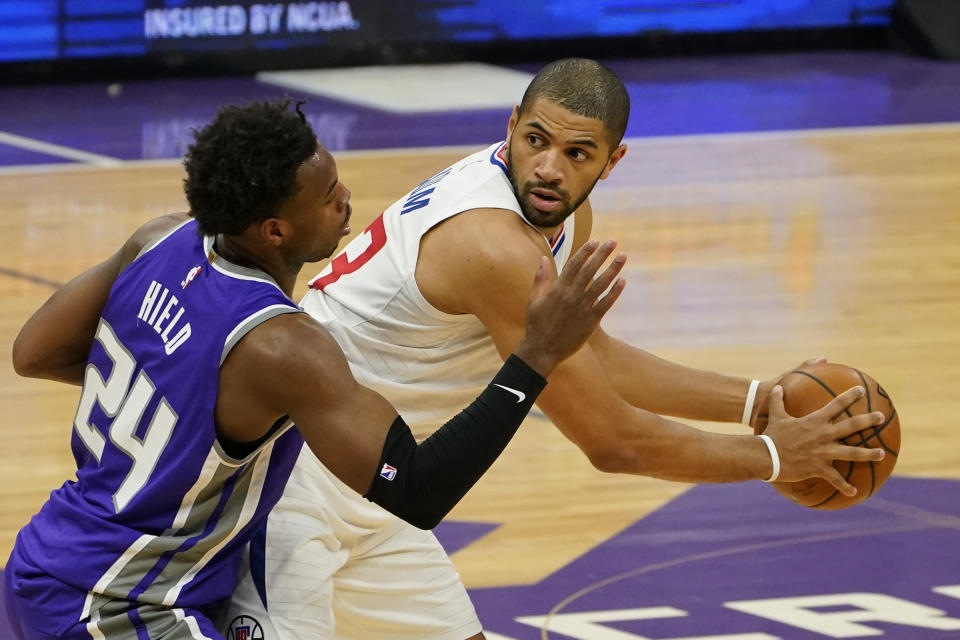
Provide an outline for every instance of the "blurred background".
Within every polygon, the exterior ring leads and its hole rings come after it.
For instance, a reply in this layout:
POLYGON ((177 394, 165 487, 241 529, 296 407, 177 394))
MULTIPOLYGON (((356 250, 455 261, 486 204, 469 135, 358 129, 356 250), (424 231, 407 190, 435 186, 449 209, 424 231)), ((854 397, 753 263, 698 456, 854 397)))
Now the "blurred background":
MULTIPOLYGON (((52 489, 73 475, 68 438, 78 395, 75 388, 15 376, 9 353, 19 327, 58 285, 109 255, 149 217, 185 209, 180 162, 195 129, 210 121, 220 105, 289 96, 298 100, 353 193, 354 232, 418 183, 461 157, 503 138, 511 108, 542 64, 568 55, 598 58, 623 78, 632 100, 625 158, 592 195, 595 236, 618 238, 629 257, 626 292, 604 323, 609 333, 677 362, 751 378, 769 378, 818 355, 859 367, 884 384, 900 414, 904 448, 893 477, 874 498, 840 513, 796 508, 762 483, 696 486, 600 473, 536 412, 495 466, 437 530, 471 592, 491 640, 809 640, 875 636, 916 640, 960 638, 960 444, 956 385, 960 371, 960 0, 351 0, 308 2, 177 0, 0 0, 0 434, 0 566, 23 525, 52 489)), ((296 297, 322 264, 303 270, 296 297)), ((741 434, 740 426, 705 424, 703 428, 741 434)))
POLYGON ((947 27, 956 9, 949 0, 727 0, 696 2, 681 0, 413 0, 352 0, 309 2, 248 2, 221 3, 185 0, 39 0, 29 3, 6 0, 0 3, 0 60, 8 77, 23 81, 54 78, 105 77, 110 71, 138 77, 154 73, 200 73, 339 66, 376 63, 436 62, 463 59, 505 62, 553 56, 550 51, 589 52, 598 57, 768 49, 772 48, 881 47, 895 39, 905 46, 933 54, 957 56, 957 36, 947 27))

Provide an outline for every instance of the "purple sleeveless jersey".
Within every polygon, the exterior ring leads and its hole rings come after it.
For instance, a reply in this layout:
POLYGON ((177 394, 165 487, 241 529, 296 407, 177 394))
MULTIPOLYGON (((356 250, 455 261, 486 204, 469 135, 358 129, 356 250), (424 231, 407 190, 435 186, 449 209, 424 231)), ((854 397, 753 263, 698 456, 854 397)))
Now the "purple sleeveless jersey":
POLYGON ((213 252, 213 239, 199 237, 196 222, 190 219, 147 249, 116 279, 102 316, 88 363, 73 431, 72 448, 78 467, 76 482, 70 481, 52 493, 50 499, 18 536, 16 552, 44 573, 88 595, 80 608, 72 598, 68 611, 58 609, 63 603, 45 603, 61 619, 84 620, 112 598, 179 607, 197 607, 228 597, 234 586, 238 553, 278 499, 303 442, 289 420, 278 422, 268 440, 242 461, 229 457, 217 443, 214 420, 219 368, 233 346, 251 329, 276 315, 300 310, 265 273, 235 266, 213 252))

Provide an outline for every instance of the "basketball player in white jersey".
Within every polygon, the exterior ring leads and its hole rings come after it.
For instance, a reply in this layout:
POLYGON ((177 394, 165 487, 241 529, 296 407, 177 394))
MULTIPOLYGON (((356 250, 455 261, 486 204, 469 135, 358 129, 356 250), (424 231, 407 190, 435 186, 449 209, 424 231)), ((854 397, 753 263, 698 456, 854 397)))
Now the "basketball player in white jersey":
MULTIPOLYGON (((549 256, 559 271, 569 255, 589 237, 592 221, 587 197, 596 182, 606 178, 626 152, 622 139, 629 109, 627 92, 616 75, 594 61, 576 59, 554 62, 537 74, 508 121, 507 140, 467 157, 417 186, 384 212, 313 280, 301 306, 331 332, 346 354, 356 379, 389 398, 422 439, 482 387, 524 333, 524 301, 540 259, 549 256)), ((833 423, 824 410, 799 419, 785 415, 776 379, 760 383, 682 367, 628 345, 597 329, 586 347, 555 369, 537 405, 602 471, 646 475, 685 482, 790 481, 822 476, 848 496, 856 491, 832 467, 833 460, 879 460, 884 452, 840 445, 836 439, 882 420, 875 414, 833 423), (770 402, 768 437, 718 435, 666 419, 660 415, 729 422, 756 420, 758 388, 763 403, 770 402)), ((414 528, 354 494, 305 449, 260 540, 255 540, 225 621, 227 633, 245 620, 256 619, 269 639, 372 638, 387 640, 482 638, 481 626, 456 571, 432 534, 414 528)))

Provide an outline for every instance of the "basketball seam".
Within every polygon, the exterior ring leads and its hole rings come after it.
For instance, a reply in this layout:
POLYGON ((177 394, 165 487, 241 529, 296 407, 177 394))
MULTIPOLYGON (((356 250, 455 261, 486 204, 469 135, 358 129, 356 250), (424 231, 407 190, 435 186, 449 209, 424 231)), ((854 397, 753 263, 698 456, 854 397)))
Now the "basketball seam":
MULTIPOLYGON (((807 372, 799 370, 795 370, 791 373, 795 373, 803 375, 809 378, 814 381, 818 384, 830 394, 833 398, 837 398, 837 394, 831 390, 829 386, 828 386, 818 378, 807 372)), ((849 410, 850 409, 844 409, 844 413, 846 413, 848 417, 853 417, 849 410)))

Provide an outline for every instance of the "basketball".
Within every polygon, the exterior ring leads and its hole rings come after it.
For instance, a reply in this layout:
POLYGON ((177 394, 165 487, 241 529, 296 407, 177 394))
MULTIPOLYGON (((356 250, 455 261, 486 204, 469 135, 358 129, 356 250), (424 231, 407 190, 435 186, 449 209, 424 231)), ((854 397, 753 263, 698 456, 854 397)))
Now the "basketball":
MULTIPOLYGON (((881 461, 858 462, 835 460, 834 465, 844 478, 858 489, 854 497, 846 497, 823 478, 811 478, 798 482, 775 482, 771 485, 780 493, 793 502, 806 507, 824 510, 838 510, 860 503, 876 493, 891 474, 897 461, 900 445, 900 431, 899 418, 888 394, 873 378, 855 368, 835 363, 806 364, 784 376, 780 383, 783 388, 784 405, 788 414, 795 417, 801 417, 821 408, 838 395, 850 388, 859 385, 865 388, 866 394, 850 406, 841 416, 849 417, 878 410, 885 416, 882 424, 866 428, 841 440, 844 444, 884 449, 886 454, 881 461)), ((755 432, 760 434, 766 427, 766 415, 758 423, 755 432)), ((762 413, 766 414, 766 407, 762 407, 762 413)))

